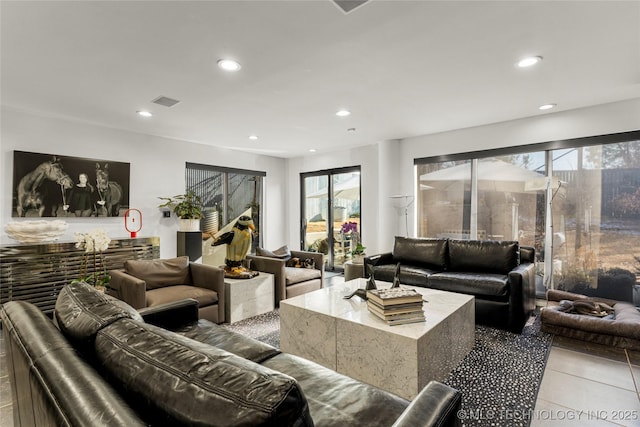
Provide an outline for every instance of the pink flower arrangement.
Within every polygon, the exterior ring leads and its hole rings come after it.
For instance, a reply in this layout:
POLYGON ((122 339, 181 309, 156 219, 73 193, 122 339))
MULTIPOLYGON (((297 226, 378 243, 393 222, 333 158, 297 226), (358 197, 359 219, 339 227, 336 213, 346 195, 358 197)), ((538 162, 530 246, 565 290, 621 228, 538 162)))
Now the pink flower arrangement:
POLYGON ((358 228, 358 223, 354 222, 344 222, 341 227, 340 232, 346 234, 350 232, 357 232, 358 228))

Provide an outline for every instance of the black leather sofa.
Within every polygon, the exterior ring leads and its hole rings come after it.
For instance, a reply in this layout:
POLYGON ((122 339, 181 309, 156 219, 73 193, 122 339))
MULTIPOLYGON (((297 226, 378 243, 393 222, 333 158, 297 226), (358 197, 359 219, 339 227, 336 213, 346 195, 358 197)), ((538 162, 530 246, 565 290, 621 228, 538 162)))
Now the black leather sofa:
POLYGON ((273 347, 231 331, 206 320, 199 320, 196 300, 184 300, 137 311, 121 301, 96 291, 85 283, 65 285, 57 299, 53 322, 32 304, 22 301, 7 302, 0 311, 13 398, 15 426, 207 426, 445 426, 460 425, 457 416, 461 397, 459 392, 439 382, 430 382, 412 402, 342 375, 307 360, 281 352, 273 347))
POLYGON ((376 280, 392 282, 397 263, 400 263, 400 282, 404 284, 473 295, 475 299, 475 312, 476 322, 520 333, 530 314, 535 307, 535 250, 531 247, 521 246, 515 241, 497 241, 409 238, 396 236, 392 252, 365 257, 365 264, 371 266, 376 280))

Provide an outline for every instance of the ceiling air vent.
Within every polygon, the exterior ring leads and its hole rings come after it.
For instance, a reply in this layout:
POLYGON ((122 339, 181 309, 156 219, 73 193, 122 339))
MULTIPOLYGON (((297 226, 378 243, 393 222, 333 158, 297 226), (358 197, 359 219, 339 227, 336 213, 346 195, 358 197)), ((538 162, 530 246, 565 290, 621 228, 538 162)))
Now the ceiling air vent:
POLYGON ((333 0, 333 1, 344 13, 348 13, 350 12, 356 8, 369 1, 370 0, 333 0))
POLYGON ((167 107, 171 107, 180 102, 181 101, 177 100, 163 96, 160 96, 150 102, 167 107))

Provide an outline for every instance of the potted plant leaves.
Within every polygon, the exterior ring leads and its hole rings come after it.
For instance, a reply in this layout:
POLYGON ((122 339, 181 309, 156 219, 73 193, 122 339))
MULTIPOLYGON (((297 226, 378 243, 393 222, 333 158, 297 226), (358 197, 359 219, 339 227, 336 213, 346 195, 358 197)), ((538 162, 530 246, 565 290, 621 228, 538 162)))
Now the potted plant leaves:
POLYGON ((352 260, 354 264, 362 264, 364 261, 365 249, 366 249, 359 241, 352 251, 351 250, 352 260))
POLYGON ((165 202, 159 205, 160 208, 169 208, 180 218, 180 231, 198 231, 200 228, 200 220, 203 216, 203 204, 200 196, 196 195, 194 191, 190 190, 185 194, 169 197, 158 197, 165 202))

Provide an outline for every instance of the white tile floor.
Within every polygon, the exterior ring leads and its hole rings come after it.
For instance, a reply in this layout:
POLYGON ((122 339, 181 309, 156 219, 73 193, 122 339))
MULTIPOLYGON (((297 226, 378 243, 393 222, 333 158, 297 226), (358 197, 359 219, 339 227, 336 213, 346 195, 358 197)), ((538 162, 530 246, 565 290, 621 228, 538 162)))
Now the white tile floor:
MULTIPOLYGON (((549 426, 640 426, 640 398, 636 393, 630 368, 627 363, 554 345, 551 350, 539 391, 535 409, 531 417, 531 427, 549 426)), ((640 386, 640 366, 632 365, 636 383, 640 386)))

